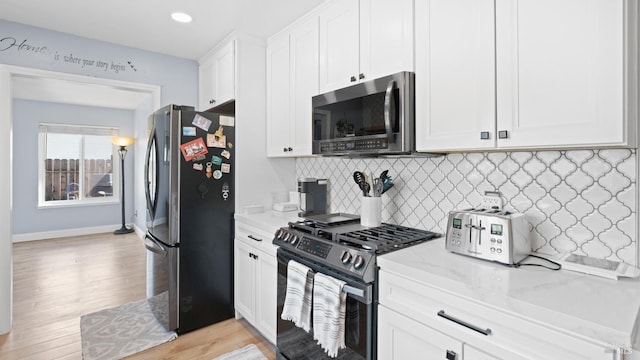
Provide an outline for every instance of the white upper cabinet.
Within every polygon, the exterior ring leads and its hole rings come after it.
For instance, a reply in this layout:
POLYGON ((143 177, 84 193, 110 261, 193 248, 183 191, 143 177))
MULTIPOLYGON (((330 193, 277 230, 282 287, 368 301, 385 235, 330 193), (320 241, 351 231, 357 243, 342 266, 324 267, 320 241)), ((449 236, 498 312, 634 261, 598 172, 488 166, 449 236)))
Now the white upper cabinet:
POLYGON ((289 34, 282 34, 282 36, 270 39, 266 50, 267 58, 267 106, 267 156, 287 156, 290 145, 290 122, 291 118, 290 109, 291 96, 290 91, 290 59, 289 34))
POLYGON ((235 45, 235 41, 230 41, 214 54, 216 75, 215 76, 215 88, 216 104, 219 105, 227 102, 235 98, 235 45))
POLYGON ((418 151, 538 148, 563 148, 593 146, 636 146, 635 130, 637 114, 637 2, 629 0, 471 0, 462 1, 430 0, 417 3, 416 47, 416 142, 418 151))
POLYGON ((391 74, 403 71, 414 71, 414 0, 360 0, 360 71, 364 76, 364 80, 371 80, 391 74))
POLYGON ((445 150, 465 148, 483 149, 495 147, 495 61, 494 32, 494 0, 431 0, 416 2, 416 72, 415 79, 416 113, 416 146, 418 150, 445 150), (485 132, 490 140, 481 140, 481 132, 485 132))
POLYGON ((320 92, 324 92, 343 87, 356 82, 359 71, 359 0, 340 0, 328 3, 320 12, 320 60, 319 64, 320 92))
POLYGON ((320 11, 320 93, 344 87, 360 81, 364 81, 401 71, 413 71, 413 0, 398 0, 394 1, 380 0, 340 0, 327 3, 320 11))
POLYGON ((199 77, 199 110, 203 111, 235 99, 235 40, 230 40, 225 44, 206 55, 200 60, 199 77))
POLYGON ((286 30, 269 39, 267 50, 267 155, 271 157, 287 157, 311 155, 312 135, 311 131, 312 119, 312 109, 311 100, 313 96, 318 94, 318 49, 319 43, 318 26, 318 16, 310 15, 286 30))
POLYGON ((317 95, 319 90, 319 54, 319 28, 317 16, 313 16, 309 19, 293 28, 290 36, 291 66, 291 88, 292 108, 291 113, 292 117, 291 126, 293 130, 291 139, 292 149, 291 153, 296 156, 311 155, 312 149, 312 96, 317 95))
MULTIPOLYGON (((626 145, 625 87, 627 72, 625 68, 625 0, 496 0, 496 16, 497 104, 498 132, 506 131, 506 138, 497 140, 500 147, 528 147, 589 144, 626 145)), ((637 67, 637 59, 632 66, 637 67)))

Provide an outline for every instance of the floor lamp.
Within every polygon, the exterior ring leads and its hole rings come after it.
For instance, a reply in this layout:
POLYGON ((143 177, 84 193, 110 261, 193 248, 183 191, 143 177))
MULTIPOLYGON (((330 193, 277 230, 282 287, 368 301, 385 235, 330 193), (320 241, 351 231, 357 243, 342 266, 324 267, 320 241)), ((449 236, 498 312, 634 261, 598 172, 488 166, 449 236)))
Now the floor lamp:
POLYGON ((126 147, 134 143, 135 139, 134 138, 120 137, 113 137, 112 142, 114 145, 119 146, 118 154, 119 154, 121 165, 120 174, 121 172, 120 195, 121 193, 121 208, 122 224, 120 229, 113 231, 117 235, 130 233, 135 230, 132 228, 127 228, 125 225, 125 175, 124 160, 127 153, 126 147))

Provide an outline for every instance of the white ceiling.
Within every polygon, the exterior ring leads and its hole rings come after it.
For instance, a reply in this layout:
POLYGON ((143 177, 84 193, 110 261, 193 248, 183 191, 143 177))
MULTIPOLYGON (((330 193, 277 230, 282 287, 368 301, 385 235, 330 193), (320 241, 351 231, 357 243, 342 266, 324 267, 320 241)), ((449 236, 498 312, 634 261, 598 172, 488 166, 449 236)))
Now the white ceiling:
POLYGON ((87 0, 1 0, 0 18, 11 21, 146 50, 185 58, 197 60, 226 36, 235 30, 266 38, 276 33, 285 26, 324 1, 325 0, 109 0, 105 1, 87 0), (170 18, 170 14, 176 11, 188 12, 193 18, 193 22, 186 24, 177 23, 170 18))

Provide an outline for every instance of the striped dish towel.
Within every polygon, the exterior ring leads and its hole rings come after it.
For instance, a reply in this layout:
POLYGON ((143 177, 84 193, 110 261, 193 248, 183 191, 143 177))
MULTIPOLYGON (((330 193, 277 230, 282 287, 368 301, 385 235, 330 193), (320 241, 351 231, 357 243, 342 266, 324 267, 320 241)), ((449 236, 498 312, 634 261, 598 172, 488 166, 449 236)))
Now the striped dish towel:
POLYGON ((339 349, 345 348, 345 322, 346 294, 342 290, 345 282, 323 274, 317 273, 314 280, 313 297, 313 318, 314 338, 325 351, 329 357, 337 357, 339 349))
POLYGON ((309 333, 311 324, 311 300, 313 285, 313 277, 306 276, 310 270, 308 267, 290 259, 287 266, 287 284, 285 300, 283 310, 281 316, 282 319, 292 321, 297 326, 309 333))

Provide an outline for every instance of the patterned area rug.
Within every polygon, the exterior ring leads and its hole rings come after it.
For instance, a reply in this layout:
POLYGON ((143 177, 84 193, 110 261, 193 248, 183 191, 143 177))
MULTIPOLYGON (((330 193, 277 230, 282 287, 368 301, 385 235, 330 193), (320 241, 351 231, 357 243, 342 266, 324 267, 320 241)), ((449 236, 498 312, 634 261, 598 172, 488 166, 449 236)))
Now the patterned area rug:
POLYGON ((255 344, 251 344, 244 347, 222 355, 219 357, 217 357, 213 360, 268 360, 257 347, 255 344))
POLYGON ((119 359, 175 339, 178 335, 172 331, 168 331, 157 319, 152 311, 153 305, 154 311, 158 311, 158 304, 166 304, 167 292, 153 298, 134 302, 82 316, 80 322, 83 360, 104 360, 119 359))

